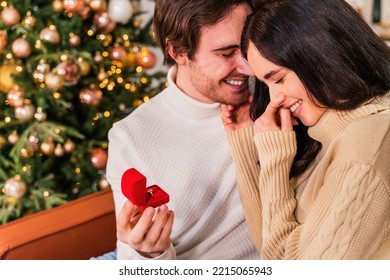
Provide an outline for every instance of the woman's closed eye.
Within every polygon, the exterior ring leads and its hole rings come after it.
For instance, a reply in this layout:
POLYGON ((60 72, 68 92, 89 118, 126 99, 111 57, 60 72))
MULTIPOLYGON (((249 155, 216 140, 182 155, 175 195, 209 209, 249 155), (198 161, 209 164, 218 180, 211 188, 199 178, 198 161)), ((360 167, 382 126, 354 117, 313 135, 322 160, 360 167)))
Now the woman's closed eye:
POLYGON ((278 84, 283 82, 285 77, 283 77, 279 79, 274 83, 277 84, 278 84))

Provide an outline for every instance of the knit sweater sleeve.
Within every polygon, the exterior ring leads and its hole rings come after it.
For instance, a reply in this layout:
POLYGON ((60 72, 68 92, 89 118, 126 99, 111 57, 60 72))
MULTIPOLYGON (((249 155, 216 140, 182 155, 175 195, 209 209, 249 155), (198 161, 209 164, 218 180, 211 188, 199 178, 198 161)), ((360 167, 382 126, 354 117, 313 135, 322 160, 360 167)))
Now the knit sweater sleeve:
POLYGON ((261 212, 262 214, 258 184, 259 186, 259 177, 260 167, 258 161, 258 154, 253 139, 253 127, 249 126, 238 130, 227 132, 227 137, 237 169, 237 181, 239 193, 245 216, 251 236, 259 253, 261 252, 262 236, 261 231, 262 219, 261 212))
MULTIPOLYGON (((389 193, 372 165, 346 161, 321 171, 326 173, 320 187, 318 194, 302 225, 296 219, 294 213, 296 206, 293 190, 289 184, 289 172, 295 151, 295 137, 293 132, 268 132, 258 134, 254 137, 258 152, 261 156, 260 191, 263 210, 263 248, 261 254, 264 259, 368 259, 388 237, 389 233, 388 215, 389 211, 389 193)), ((306 188, 311 188, 310 180, 306 188)))
POLYGON ((256 134, 254 138, 258 150, 261 168, 259 185, 263 217, 263 226, 262 230, 263 238, 263 242, 261 255, 263 259, 282 259, 284 256, 285 244, 284 240, 298 225, 294 216, 294 211, 296 204, 293 191, 289 183, 289 173, 296 151, 296 140, 294 131, 271 131, 256 134))

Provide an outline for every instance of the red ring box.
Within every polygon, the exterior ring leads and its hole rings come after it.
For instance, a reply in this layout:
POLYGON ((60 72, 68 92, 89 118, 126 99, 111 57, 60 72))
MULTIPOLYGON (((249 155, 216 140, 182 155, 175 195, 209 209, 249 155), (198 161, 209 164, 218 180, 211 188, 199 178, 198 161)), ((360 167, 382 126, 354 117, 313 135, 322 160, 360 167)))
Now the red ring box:
POLYGON ((169 202, 169 195, 162 189, 158 185, 153 185, 149 187, 146 187, 147 178, 134 168, 130 168, 123 173, 121 181, 121 186, 122 192, 131 202, 139 207, 142 211, 148 207, 157 207, 161 205, 165 204, 169 202))

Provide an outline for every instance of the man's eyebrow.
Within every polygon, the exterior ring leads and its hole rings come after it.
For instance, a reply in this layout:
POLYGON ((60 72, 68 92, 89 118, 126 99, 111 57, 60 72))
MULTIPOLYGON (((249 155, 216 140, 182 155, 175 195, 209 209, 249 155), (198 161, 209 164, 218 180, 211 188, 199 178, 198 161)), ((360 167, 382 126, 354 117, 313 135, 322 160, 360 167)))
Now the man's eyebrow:
POLYGON ((277 70, 273 70, 264 75, 263 79, 264 77, 264 80, 270 79, 269 78, 276 74, 280 71, 282 70, 280 69, 275 69, 277 70))
POLYGON ((214 49, 213 48, 212 52, 225 51, 227 50, 240 48, 240 46, 238 45, 226 45, 228 46, 224 46, 220 48, 214 49))

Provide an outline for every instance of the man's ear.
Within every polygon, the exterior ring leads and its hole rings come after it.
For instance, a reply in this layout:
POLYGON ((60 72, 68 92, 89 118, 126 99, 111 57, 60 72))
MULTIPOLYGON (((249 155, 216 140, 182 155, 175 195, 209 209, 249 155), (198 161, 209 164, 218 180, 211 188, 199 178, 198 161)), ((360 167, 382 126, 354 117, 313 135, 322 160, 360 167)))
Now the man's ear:
POLYGON ((173 59, 174 59, 177 64, 181 65, 186 63, 188 58, 186 53, 182 52, 178 53, 176 53, 174 48, 172 44, 167 41, 168 53, 172 58, 173 59))

